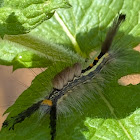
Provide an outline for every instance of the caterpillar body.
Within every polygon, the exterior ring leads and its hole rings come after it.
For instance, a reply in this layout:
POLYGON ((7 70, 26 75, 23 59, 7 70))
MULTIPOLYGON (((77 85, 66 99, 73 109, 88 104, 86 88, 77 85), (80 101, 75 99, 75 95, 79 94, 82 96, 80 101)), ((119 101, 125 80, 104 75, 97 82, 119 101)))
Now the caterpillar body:
POLYGON ((66 68, 55 76, 53 80, 52 79, 53 88, 49 96, 46 96, 45 99, 41 100, 34 104, 26 110, 20 113, 16 116, 11 118, 13 122, 11 127, 10 120, 6 120, 3 124, 3 127, 7 127, 10 129, 14 129, 15 124, 22 122, 24 119, 32 115, 36 110, 40 109, 43 115, 46 114, 50 114, 51 139, 53 140, 55 139, 56 131, 56 126, 57 114, 62 113, 63 115, 64 111, 68 112, 71 110, 70 107, 78 109, 79 105, 77 104, 76 108, 74 102, 73 104, 73 99, 78 101, 80 102, 84 102, 83 98, 92 98, 90 97, 94 95, 89 95, 82 93, 74 92, 75 88, 81 86, 82 84, 86 84, 92 80, 93 81, 97 79, 95 78, 99 76, 98 75, 103 69, 103 68, 113 60, 114 60, 115 54, 109 51, 110 48, 113 40, 121 23, 125 20, 125 15, 123 14, 119 14, 115 19, 113 23, 106 36, 105 40, 102 45, 100 54, 94 60, 88 67, 82 70, 82 67, 80 63, 75 63, 72 67, 68 67, 66 68), (66 103, 69 102, 69 105, 66 103))

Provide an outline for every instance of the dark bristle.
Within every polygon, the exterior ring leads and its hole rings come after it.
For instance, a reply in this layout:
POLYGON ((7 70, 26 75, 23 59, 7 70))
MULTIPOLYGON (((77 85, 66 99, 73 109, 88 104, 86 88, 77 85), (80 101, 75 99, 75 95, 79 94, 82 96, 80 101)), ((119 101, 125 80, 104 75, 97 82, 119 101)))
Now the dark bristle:
POLYGON ((50 123, 51 133, 50 131, 51 136, 51 140, 54 140, 56 135, 56 117, 57 119, 56 115, 57 117, 56 110, 56 103, 52 105, 54 106, 51 107, 50 114, 50 123))
MULTIPOLYGON (((101 57, 106 53, 108 52, 112 44, 114 38, 116 34, 121 23, 122 22, 125 20, 126 16, 125 14, 120 13, 114 20, 114 21, 108 32, 104 41, 101 47, 101 51, 97 58, 95 60, 94 58, 93 65, 94 67, 98 62, 101 57)), ((85 69, 83 69, 81 73, 83 73, 91 69, 93 67, 89 66, 85 69)))
POLYGON ((119 20, 123 21, 124 19, 125 21, 126 15, 121 13, 120 15, 119 13, 119 20))
POLYGON ((6 119, 2 125, 2 127, 6 127, 10 124, 9 123, 6 119))
POLYGON ((121 23, 122 22, 125 20, 126 16, 125 14, 119 14, 119 16, 117 16, 114 20, 114 21, 107 34, 105 40, 102 45, 101 50, 102 53, 104 54, 109 51, 110 48, 112 44, 114 38, 116 34, 121 23))
POLYGON ((39 108, 42 101, 42 100, 32 105, 31 107, 27 108, 28 109, 20 113, 16 116, 10 118, 10 120, 5 120, 2 127, 9 127, 9 130, 13 129, 14 131, 14 126, 18 123, 22 123, 20 122, 24 121, 25 118, 29 117, 39 108), (11 125, 12 122, 12 126, 10 128, 9 125, 11 125))

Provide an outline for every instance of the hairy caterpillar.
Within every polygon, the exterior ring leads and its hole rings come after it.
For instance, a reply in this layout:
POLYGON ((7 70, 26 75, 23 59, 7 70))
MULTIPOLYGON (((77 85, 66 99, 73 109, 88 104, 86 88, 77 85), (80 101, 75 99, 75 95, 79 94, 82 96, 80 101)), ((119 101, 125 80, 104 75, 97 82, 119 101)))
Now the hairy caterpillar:
POLYGON ((94 59, 93 63, 85 69, 81 70, 81 66, 78 62, 71 67, 69 67, 65 69, 54 77, 53 82, 53 89, 49 96, 48 95, 45 99, 38 102, 34 104, 26 110, 22 112, 16 116, 12 118, 10 118, 14 120, 14 122, 10 127, 9 126, 10 124, 10 120, 8 120, 3 123, 3 127, 8 127, 10 128, 9 129, 14 129, 14 125, 20 122, 21 122, 27 117, 31 116, 34 112, 40 108, 42 110, 43 114, 49 114, 50 112, 50 120, 51 132, 52 140, 55 138, 56 128, 56 119, 57 113, 62 112, 63 114, 63 109, 61 108, 65 107, 69 112, 69 106, 67 106, 67 102, 65 105, 65 101, 70 103, 74 109, 75 105, 73 107, 73 98, 76 100, 80 101, 81 99, 81 103, 84 97, 88 97, 89 98, 94 95, 86 95, 83 93, 72 94, 71 91, 75 90, 74 88, 87 83, 95 79, 102 70, 106 64, 108 64, 115 56, 116 55, 110 52, 109 52, 113 39, 119 27, 121 22, 125 20, 125 15, 121 14, 114 20, 114 21, 112 26, 109 31, 103 44, 101 48, 101 52, 98 56, 98 57, 94 59))

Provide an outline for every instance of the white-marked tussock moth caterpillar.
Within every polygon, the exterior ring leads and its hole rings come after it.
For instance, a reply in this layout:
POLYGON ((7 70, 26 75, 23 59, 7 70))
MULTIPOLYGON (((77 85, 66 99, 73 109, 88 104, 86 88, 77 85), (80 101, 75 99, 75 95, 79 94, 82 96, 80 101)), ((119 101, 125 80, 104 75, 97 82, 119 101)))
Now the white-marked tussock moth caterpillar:
MULTIPOLYGON (((76 108, 78 111, 79 104, 81 104, 86 101, 84 98, 91 98, 95 95, 88 95, 83 93, 85 92, 76 92, 77 88, 76 90, 75 88, 86 85, 90 82, 94 82, 98 84, 98 79, 99 81, 98 75, 99 73, 103 72, 106 65, 111 64, 116 57, 117 52, 113 53, 110 49, 113 40, 121 23, 125 20, 125 15, 121 14, 119 14, 115 19, 106 36, 105 40, 102 45, 101 47, 101 51, 100 53, 88 67, 82 70, 82 67, 80 63, 75 63, 72 67, 68 67, 63 70, 55 76, 53 80, 52 79, 53 88, 49 96, 46 96, 45 99, 41 100, 34 104, 26 110, 18 114, 17 116, 10 118, 10 120, 6 120, 3 124, 3 127, 8 127, 10 131, 12 129, 13 129, 16 124, 21 122, 26 118, 32 115, 36 110, 40 109, 42 114, 44 115, 46 114, 50 114, 50 121, 51 135, 51 139, 54 140, 56 133, 56 122, 57 114, 61 113, 64 114, 65 112, 69 112, 71 109, 69 108, 76 108), (12 124, 10 123, 11 121, 12 119, 12 124)), ((98 90, 95 89, 95 92, 98 92, 98 90)), ((100 82, 103 82, 102 78, 100 82)))

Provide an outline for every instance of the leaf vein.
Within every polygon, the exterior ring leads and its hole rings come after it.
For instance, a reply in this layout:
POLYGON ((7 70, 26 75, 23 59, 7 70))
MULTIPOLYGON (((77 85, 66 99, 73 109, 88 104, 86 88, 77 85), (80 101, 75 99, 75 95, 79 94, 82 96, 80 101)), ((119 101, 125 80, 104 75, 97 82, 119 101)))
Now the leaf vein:
POLYGON ((81 55, 83 55, 83 53, 80 48, 78 42, 77 43, 76 39, 71 33, 63 21, 57 13, 56 11, 54 15, 55 17, 55 18, 61 26, 66 34, 68 36, 72 43, 74 47, 74 48, 76 51, 77 52, 81 55))
POLYGON ((114 108, 112 106, 102 93, 99 93, 100 96, 105 103, 109 109, 111 113, 118 122, 118 123, 128 138, 129 140, 133 140, 133 139, 128 132, 124 126, 121 122, 122 121, 118 120, 117 116, 114 112, 114 108))

